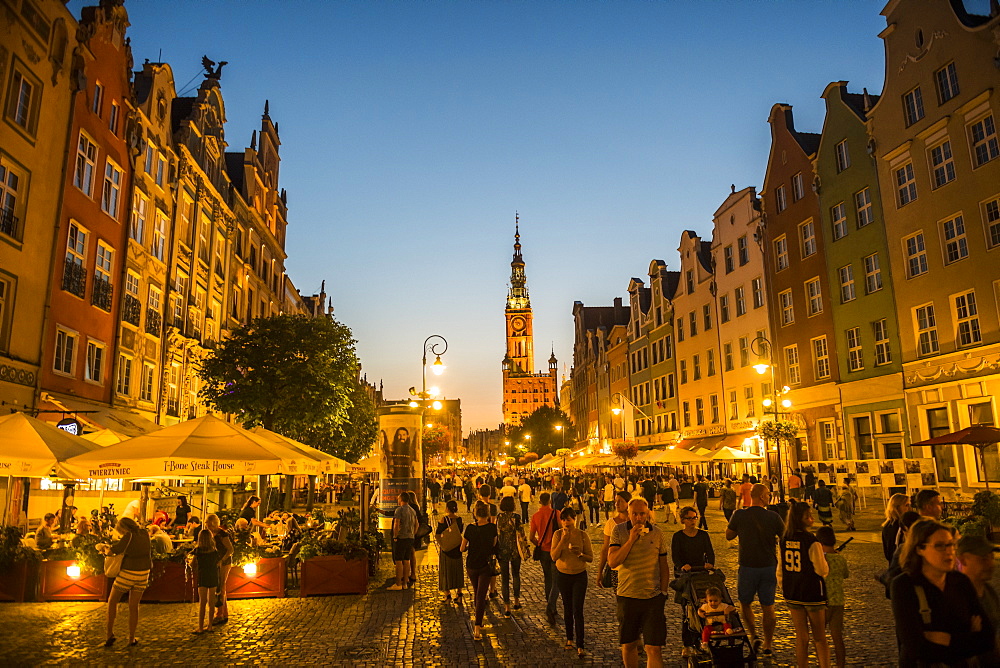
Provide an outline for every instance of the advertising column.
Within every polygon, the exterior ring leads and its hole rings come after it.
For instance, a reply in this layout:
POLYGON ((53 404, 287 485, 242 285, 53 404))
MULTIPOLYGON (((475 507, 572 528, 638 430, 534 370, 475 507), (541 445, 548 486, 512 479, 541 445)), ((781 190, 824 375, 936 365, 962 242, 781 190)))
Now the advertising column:
POLYGON ((421 477, 422 467, 422 408, 410 408, 406 405, 393 405, 378 409, 379 431, 377 445, 381 470, 379 503, 382 519, 379 528, 386 529, 391 528, 391 519, 398 504, 398 496, 402 491, 411 490, 415 493, 418 505, 422 499, 423 489, 421 477))

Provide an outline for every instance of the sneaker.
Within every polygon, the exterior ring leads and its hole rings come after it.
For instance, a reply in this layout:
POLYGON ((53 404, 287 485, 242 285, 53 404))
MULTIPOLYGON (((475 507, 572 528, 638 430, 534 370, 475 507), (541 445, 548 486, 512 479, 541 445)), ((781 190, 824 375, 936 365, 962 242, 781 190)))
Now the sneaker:
POLYGON ((393 584, 386 589, 389 591, 400 591, 404 589, 405 588, 401 585, 397 584, 393 584))

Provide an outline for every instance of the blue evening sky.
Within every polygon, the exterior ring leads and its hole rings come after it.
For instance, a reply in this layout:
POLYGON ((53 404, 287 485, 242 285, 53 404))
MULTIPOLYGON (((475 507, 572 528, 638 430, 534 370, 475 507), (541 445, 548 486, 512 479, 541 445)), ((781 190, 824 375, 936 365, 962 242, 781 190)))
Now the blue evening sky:
POLYGON ((447 397, 462 399, 464 429, 494 427, 502 421, 500 362, 504 355, 504 312, 515 214, 518 210, 534 316, 536 367, 544 368, 552 344, 566 377, 572 361, 572 302, 608 306, 657 257, 676 270, 679 234, 689 228, 710 239, 712 214, 734 185, 761 187, 770 142, 767 116, 773 102, 792 103, 798 130, 817 132, 822 128, 822 91, 830 81, 849 80, 852 90, 880 93, 884 74, 882 1, 608 2, 363 2, 127 1, 135 66, 161 58, 172 66, 179 93, 190 94, 201 79, 201 55, 229 62, 222 75, 230 151, 247 146, 267 98, 282 140, 281 184, 288 192, 287 270, 302 294, 313 294, 324 279, 338 318, 352 328, 368 380, 384 382, 387 398, 403 397, 410 386, 420 386, 422 341, 433 333, 448 338, 447 373, 435 381, 447 397))

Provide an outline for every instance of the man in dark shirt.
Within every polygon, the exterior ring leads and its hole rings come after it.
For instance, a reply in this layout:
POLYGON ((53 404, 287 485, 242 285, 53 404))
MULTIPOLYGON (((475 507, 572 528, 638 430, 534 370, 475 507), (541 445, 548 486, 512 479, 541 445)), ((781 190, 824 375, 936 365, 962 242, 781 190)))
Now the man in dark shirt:
POLYGON ((771 645, 776 623, 774 606, 777 583, 776 569, 777 563, 776 549, 778 540, 784 531, 784 524, 778 514, 766 509, 771 496, 768 488, 762 484, 755 484, 751 490, 751 506, 735 511, 726 531, 726 540, 732 540, 739 536, 738 597, 744 622, 755 646, 758 642, 752 603, 756 595, 762 609, 763 653, 765 657, 771 656, 771 645))
POLYGON ((697 507, 699 515, 699 521, 698 528, 708 530, 706 515, 706 510, 708 503, 709 486, 703 475, 697 475, 697 481, 693 487, 695 498, 695 503, 697 507))
POLYGON ((557 511, 561 511, 565 506, 569 498, 565 490, 560 489, 552 495, 552 508, 557 511))

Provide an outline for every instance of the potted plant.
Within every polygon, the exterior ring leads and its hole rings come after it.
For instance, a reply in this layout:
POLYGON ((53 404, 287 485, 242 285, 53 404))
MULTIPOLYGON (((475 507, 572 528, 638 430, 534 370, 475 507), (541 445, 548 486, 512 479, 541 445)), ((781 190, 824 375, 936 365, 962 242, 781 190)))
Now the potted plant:
POLYGON ((967 517, 956 520, 955 525, 963 535, 978 535, 983 536, 995 543, 1000 537, 1000 496, 990 491, 981 491, 974 495, 971 511, 967 517))
POLYGON ((625 442, 614 444, 612 451, 615 456, 622 460, 626 475, 627 475, 627 469, 628 461, 636 457, 638 453, 638 445, 634 442, 623 441, 625 442))
POLYGON ((9 601, 22 602, 33 597, 36 585, 41 556, 39 552, 23 545, 20 528, 13 526, 0 526, 0 601, 9 601))
POLYGON ((40 564, 39 601, 85 601, 104 600, 107 596, 111 580, 103 575, 104 557, 97 549, 97 543, 108 542, 102 537, 90 535, 75 535, 62 546, 45 552, 45 559, 40 564))
POLYGON ((165 553, 154 550, 152 554, 152 565, 149 584, 143 595, 142 601, 174 602, 189 601, 194 599, 196 588, 193 571, 187 566, 188 556, 194 548, 194 543, 176 549, 171 552, 165 553))
POLYGON ((233 566, 230 570, 226 585, 227 598, 234 599, 274 597, 282 598, 286 597, 286 561, 277 547, 254 545, 250 529, 230 531, 234 548, 233 566))
POLYGON ((310 529, 303 532, 298 557, 302 560, 301 569, 300 596, 346 593, 366 593, 369 575, 374 573, 378 557, 385 545, 383 536, 375 527, 364 533, 361 528, 360 514, 354 508, 339 511, 333 530, 310 529))

